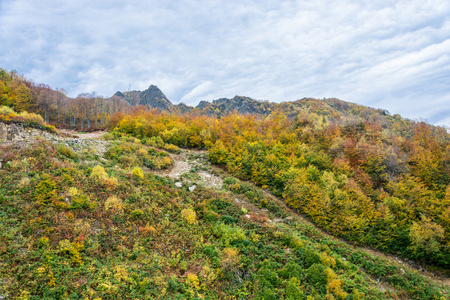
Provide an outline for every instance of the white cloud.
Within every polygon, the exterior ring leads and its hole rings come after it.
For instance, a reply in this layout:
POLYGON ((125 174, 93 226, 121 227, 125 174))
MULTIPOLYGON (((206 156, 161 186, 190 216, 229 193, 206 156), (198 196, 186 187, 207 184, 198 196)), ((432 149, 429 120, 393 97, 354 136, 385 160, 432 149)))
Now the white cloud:
POLYGON ((189 104, 204 100, 241 95, 274 101, 294 100, 304 97, 334 97, 375 107, 382 107, 411 118, 425 118, 431 122, 450 125, 447 117, 439 112, 448 111, 450 100, 449 66, 450 40, 450 2, 443 0, 385 1, 381 2, 348 0, 344 1, 226 1, 126 1, 2 0, 0 4, 0 67, 16 70, 37 81, 64 88, 73 96, 94 90, 105 96, 112 95, 116 90, 145 89, 151 84, 156 84, 174 102, 184 101, 189 104), (434 98, 433 107, 428 107, 429 100, 434 98))

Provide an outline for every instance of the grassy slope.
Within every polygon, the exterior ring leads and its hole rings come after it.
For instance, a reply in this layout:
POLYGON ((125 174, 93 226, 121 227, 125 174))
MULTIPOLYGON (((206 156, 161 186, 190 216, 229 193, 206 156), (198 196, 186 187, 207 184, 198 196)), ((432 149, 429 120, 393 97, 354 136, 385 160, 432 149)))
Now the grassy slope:
MULTIPOLYGON (((391 299, 399 298, 430 299, 449 298, 449 287, 440 287, 428 279, 381 258, 371 256, 325 234, 298 218, 275 199, 252 185, 230 177, 225 180, 225 189, 218 191, 200 187, 191 192, 187 187, 177 188, 171 180, 147 173, 141 178, 138 173, 119 167, 131 161, 141 166, 142 160, 134 154, 117 152, 114 160, 100 158, 89 151, 74 154, 70 150, 45 141, 38 141, 31 144, 0 146, 0 158, 10 161, 0 172, 0 294, 23 299, 61 298, 76 299, 116 299, 123 298, 146 299, 213 299, 222 298, 239 299, 318 299, 391 299), (108 176, 91 176, 96 165, 102 165, 108 176), (236 202, 236 198, 245 200, 247 208, 236 202)), ((149 148, 136 142, 135 149, 149 148)))

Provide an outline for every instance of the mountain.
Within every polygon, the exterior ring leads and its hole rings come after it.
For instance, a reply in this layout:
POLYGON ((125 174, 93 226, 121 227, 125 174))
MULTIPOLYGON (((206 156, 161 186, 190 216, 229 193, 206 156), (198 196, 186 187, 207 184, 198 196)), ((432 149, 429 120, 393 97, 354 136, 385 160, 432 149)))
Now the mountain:
POLYGON ((170 110, 173 108, 173 104, 170 101, 162 92, 158 87, 154 85, 150 85, 150 86, 146 91, 142 92, 140 99, 139 105, 144 105, 148 107, 161 109, 162 110, 170 110))
POLYGON ((170 112, 175 111, 181 113, 188 113, 193 111, 197 111, 205 115, 218 117, 226 115, 235 111, 240 114, 256 114, 269 115, 273 109, 277 104, 266 101, 258 101, 248 97, 240 96, 236 96, 231 99, 227 98, 221 98, 214 100, 211 102, 202 100, 196 107, 189 106, 183 103, 181 103, 174 105, 156 85, 150 85, 148 89, 144 91, 136 91, 116 92, 113 97, 125 100, 129 105, 134 106, 143 105, 149 108, 156 108, 161 110, 165 110, 170 112))
POLYGON ((115 93, 113 97, 116 97, 124 100, 128 102, 128 104, 133 106, 142 105, 146 106, 150 108, 156 108, 161 110, 165 110, 172 111, 174 106, 171 102, 158 87, 154 85, 150 85, 148 89, 144 91, 133 91, 121 92, 119 91, 115 93))
MULTIPOLYGON (((297 116, 299 112, 307 110, 318 114, 328 118, 338 119, 343 115, 353 115, 361 113, 371 114, 372 108, 367 107, 333 98, 325 99, 304 98, 294 101, 275 103, 267 101, 256 100, 249 97, 241 96, 236 96, 232 98, 219 98, 211 102, 203 100, 198 103, 195 107, 181 103, 174 105, 156 85, 150 85, 148 89, 144 91, 136 91, 116 92, 113 97, 125 100, 129 105, 134 106, 142 105, 151 108, 156 108, 163 111, 176 112, 183 114, 193 112, 195 112, 212 117, 221 117, 236 112, 241 115, 250 114, 268 116, 274 111, 278 111, 285 114, 289 117, 297 116)), ((379 113, 385 115, 390 113, 385 110, 378 109, 379 113)))
POLYGON ((215 100, 211 102, 205 101, 201 101, 195 108, 202 113, 211 116, 222 116, 226 115, 235 111, 239 114, 254 114, 269 115, 276 104, 265 101, 258 101, 248 97, 240 96, 236 96, 231 99, 226 98, 222 98, 215 100))

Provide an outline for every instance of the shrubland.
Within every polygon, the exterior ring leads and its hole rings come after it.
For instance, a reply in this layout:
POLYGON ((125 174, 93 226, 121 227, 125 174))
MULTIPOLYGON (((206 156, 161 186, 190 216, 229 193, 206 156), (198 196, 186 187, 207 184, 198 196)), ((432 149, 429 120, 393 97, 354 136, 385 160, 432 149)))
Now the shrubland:
POLYGON ((386 259, 372 256, 322 232, 300 218, 269 193, 248 182, 230 176, 224 179, 224 190, 215 190, 199 187, 192 191, 186 186, 178 189, 172 180, 142 171, 143 159, 136 157, 133 164, 122 164, 121 156, 148 155, 151 149, 144 140, 123 137, 111 144, 103 158, 88 151, 80 151, 74 156, 58 150, 63 146, 41 139, 28 143, 0 145, 0 156, 5 163, 0 171, 0 279, 0 294, 19 299, 333 299, 447 299, 450 289, 386 259), (242 201, 248 204, 245 209, 242 205, 242 201))
POLYGON ((110 126, 114 132, 131 134, 139 138, 160 138, 165 142, 182 147, 208 148, 211 162, 224 167, 227 171, 243 180, 248 180, 282 198, 293 209, 308 216, 314 223, 328 232, 359 245, 365 245, 448 270, 450 266, 450 136, 444 128, 404 119, 397 115, 392 116, 383 110, 372 109, 334 99, 321 100, 306 99, 291 103, 282 103, 269 116, 245 115, 232 114, 219 118, 195 114, 183 115, 138 109, 128 114, 120 113, 112 116, 110 126))

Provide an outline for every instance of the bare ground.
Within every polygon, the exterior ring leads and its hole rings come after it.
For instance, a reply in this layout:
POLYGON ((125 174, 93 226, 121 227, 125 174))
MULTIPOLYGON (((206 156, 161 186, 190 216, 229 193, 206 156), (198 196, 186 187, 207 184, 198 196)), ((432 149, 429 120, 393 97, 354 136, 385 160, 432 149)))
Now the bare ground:
POLYGON ((221 176, 216 173, 207 159, 207 152, 202 150, 194 150, 182 149, 180 154, 171 153, 170 155, 173 161, 173 167, 166 170, 155 171, 156 174, 160 176, 167 176, 175 180, 183 181, 187 184, 191 186, 195 184, 199 184, 206 187, 218 189, 221 189, 223 184, 223 180, 221 176))
POLYGON ((61 130, 60 130, 63 135, 71 136, 72 137, 82 139, 100 139, 103 135, 107 133, 107 131, 98 131, 87 133, 81 133, 73 130, 63 129, 61 130))

